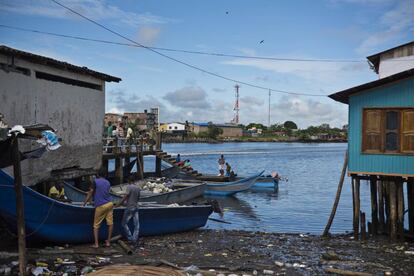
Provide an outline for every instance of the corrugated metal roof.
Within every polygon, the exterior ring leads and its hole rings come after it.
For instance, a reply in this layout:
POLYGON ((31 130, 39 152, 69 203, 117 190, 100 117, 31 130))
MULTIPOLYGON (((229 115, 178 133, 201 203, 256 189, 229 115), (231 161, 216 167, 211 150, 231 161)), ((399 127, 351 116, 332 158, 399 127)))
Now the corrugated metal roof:
POLYGON ((378 80, 354 87, 329 95, 329 97, 336 101, 341 102, 347 104, 349 103, 349 97, 353 95, 354 94, 362 92, 362 93, 370 89, 378 87, 395 81, 399 81, 407 78, 414 77, 414 69, 410 69, 405 71, 389 76, 385 78, 378 79, 378 80))
POLYGON ((50 66, 58 69, 76 73, 91 76, 109 82, 117 82, 121 81, 121 78, 116 77, 92 70, 86 67, 82 67, 47 57, 27 52, 5 46, 6 45, 0 45, 0 53, 8 56, 12 56, 35 63, 50 66))

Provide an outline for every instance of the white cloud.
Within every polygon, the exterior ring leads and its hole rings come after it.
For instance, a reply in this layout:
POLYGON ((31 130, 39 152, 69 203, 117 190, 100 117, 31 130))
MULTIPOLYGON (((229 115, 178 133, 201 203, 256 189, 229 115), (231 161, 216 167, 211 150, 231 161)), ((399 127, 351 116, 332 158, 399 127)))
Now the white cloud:
POLYGON ((410 0, 405 0, 396 2, 392 8, 382 15, 379 20, 379 24, 382 30, 369 35, 366 39, 365 38, 357 49, 357 52, 361 54, 372 54, 373 51, 377 50, 377 46, 383 45, 391 41, 403 38, 407 36, 413 36, 414 30, 414 1, 410 0))
POLYGON ((188 86, 183 88, 176 90, 172 92, 169 92, 162 98, 168 101, 172 105, 177 107, 186 108, 209 108, 210 104, 207 99, 207 94, 202 88, 195 86, 188 86))
MULTIPOLYGON (((110 5, 104 1, 96 0, 61 0, 62 4, 63 4, 88 17, 95 20, 112 20, 119 21, 132 26, 136 26, 142 24, 162 24, 172 21, 169 19, 165 18, 148 13, 140 13, 140 14, 128 11, 125 11, 116 6, 110 5)), ((3 1, 0 1, 0 10, 15 13, 65 19, 79 19, 81 18, 60 6, 48 0, 25 0, 3 1)))
POLYGON ((148 26, 143 26, 139 28, 138 33, 138 42, 139 42, 145 45, 153 45, 154 43, 158 38, 161 32, 161 28, 160 27, 148 26))
POLYGON ((256 97, 248 96, 244 96, 246 97, 241 97, 240 100, 243 103, 248 106, 262 106, 264 102, 264 100, 256 97))

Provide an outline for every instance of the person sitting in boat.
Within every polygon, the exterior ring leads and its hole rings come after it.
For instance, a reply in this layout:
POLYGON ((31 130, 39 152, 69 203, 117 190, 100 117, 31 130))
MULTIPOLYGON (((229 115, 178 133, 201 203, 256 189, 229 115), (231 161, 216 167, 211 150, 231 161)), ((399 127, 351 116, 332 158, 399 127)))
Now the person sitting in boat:
POLYGON ((181 161, 175 164, 180 167, 183 166, 184 166, 184 165, 186 161, 186 160, 182 161, 181 161))
POLYGON ((61 201, 67 201, 67 199, 65 196, 65 191, 63 185, 59 182, 52 182, 52 186, 49 191, 48 196, 51 198, 61 201))
POLYGON ((225 165, 226 163, 226 176, 230 176, 231 171, 232 169, 229 163, 226 162, 225 165))
POLYGON ((180 154, 177 154, 176 159, 175 158, 176 163, 180 163, 181 162, 181 158, 180 154))
POLYGON ((272 178, 278 181, 281 179, 281 178, 277 172, 272 172, 271 174, 272 178))
POLYGON ((188 159, 186 160, 185 161, 185 162, 183 166, 185 168, 192 169, 190 160, 188 159))
POLYGON ((236 175, 232 169, 229 175, 229 181, 232 182, 230 181, 235 181, 236 175))
POLYGON ((126 201, 126 208, 123 215, 122 222, 122 227, 129 242, 133 244, 134 248, 138 245, 139 231, 139 204, 138 204, 140 196, 140 191, 139 186, 134 184, 135 180, 133 176, 130 176, 129 183, 126 188, 127 193, 119 203, 115 207, 122 206, 126 201), (131 219, 133 219, 133 223, 134 227, 132 232, 128 225, 128 224, 131 219))

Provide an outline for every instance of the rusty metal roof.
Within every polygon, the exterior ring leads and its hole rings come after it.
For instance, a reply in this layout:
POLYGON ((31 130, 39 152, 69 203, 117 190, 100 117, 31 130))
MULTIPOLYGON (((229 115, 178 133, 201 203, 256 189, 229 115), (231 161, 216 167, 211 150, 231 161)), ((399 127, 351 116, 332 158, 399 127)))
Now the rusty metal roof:
POLYGON ((71 72, 91 76, 109 82, 117 82, 121 81, 121 78, 116 77, 92 70, 86 67, 82 67, 71 64, 66 62, 35 54, 8 47, 4 45, 0 45, 0 53, 8 56, 12 56, 18 58, 38 64, 44 65, 71 72))
POLYGON ((387 84, 409 78, 414 77, 414 69, 410 69, 396 74, 367 83, 354 87, 345 90, 329 95, 329 97, 336 101, 347 104, 349 103, 349 97, 355 94, 360 93, 366 92, 367 90, 381 86, 387 84))

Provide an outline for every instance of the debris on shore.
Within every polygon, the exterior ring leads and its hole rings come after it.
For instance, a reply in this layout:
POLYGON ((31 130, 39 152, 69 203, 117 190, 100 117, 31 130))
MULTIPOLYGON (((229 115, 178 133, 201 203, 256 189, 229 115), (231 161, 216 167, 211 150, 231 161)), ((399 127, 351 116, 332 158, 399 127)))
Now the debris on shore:
MULTIPOLYGON (((200 230, 154 237, 143 237, 132 255, 128 255, 116 242, 109 248, 92 249, 87 245, 72 245, 28 249, 29 271, 34 275, 40 275, 48 271, 54 275, 82 275, 112 265, 126 264, 131 265, 142 265, 154 267, 170 267, 186 273, 183 275, 308 275, 333 273, 347 275, 373 275, 377 274, 386 275, 412 275, 414 271, 414 255, 409 252, 414 252, 414 244, 406 243, 391 243, 384 239, 379 238, 361 242, 354 241, 350 235, 337 235, 330 238, 324 238, 315 235, 299 234, 284 234, 257 232, 218 230, 200 230)), ((17 268, 16 248, 6 253, 0 251, 0 274, 7 272, 11 275, 17 268)))

